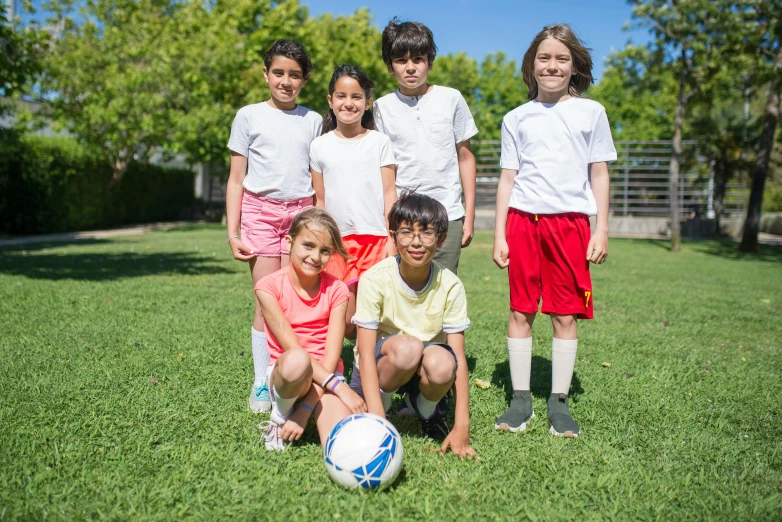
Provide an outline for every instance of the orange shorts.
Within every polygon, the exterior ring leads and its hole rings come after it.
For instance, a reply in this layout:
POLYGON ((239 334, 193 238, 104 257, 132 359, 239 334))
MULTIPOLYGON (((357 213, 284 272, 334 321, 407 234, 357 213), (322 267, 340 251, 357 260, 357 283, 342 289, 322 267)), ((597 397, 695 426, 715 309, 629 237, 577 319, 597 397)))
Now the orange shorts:
POLYGON ((384 258, 384 252, 388 240, 388 236, 360 235, 343 236, 342 241, 349 256, 347 261, 337 254, 333 254, 325 269, 330 274, 344 282, 349 286, 358 282, 361 275, 384 258))

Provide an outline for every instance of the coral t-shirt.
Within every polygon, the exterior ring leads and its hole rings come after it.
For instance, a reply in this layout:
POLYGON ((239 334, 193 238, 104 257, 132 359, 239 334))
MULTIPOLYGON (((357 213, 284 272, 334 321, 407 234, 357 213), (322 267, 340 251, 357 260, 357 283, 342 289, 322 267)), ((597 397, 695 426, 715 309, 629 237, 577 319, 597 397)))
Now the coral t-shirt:
MULTIPOLYGON (((289 277, 290 267, 286 267, 266 276, 257 282, 255 289, 273 296, 279 303, 282 311, 296 335, 300 346, 321 363, 325 354, 327 332, 331 310, 348 300, 349 296, 348 286, 325 271, 320 274, 321 283, 319 293, 311 300, 302 298, 294 288, 289 277)), ((285 351, 264 321, 267 337, 267 344, 270 355, 270 364, 274 364, 279 356, 285 351)))

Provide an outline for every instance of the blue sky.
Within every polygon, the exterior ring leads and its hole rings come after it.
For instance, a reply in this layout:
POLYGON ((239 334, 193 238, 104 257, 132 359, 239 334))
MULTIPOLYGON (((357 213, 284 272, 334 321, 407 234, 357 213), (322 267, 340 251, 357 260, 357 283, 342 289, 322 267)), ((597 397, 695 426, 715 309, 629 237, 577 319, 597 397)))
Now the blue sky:
POLYGON ((625 0, 549 0, 543 1, 517 0, 301 0, 309 9, 312 15, 327 13, 338 15, 351 14, 361 7, 367 7, 374 16, 374 23, 382 28, 393 16, 423 22, 431 28, 441 54, 463 52, 480 61, 486 54, 502 50, 520 66, 522 56, 534 35, 546 25, 561 22, 569 23, 593 50, 592 55, 595 66, 593 72, 596 79, 601 77, 604 59, 614 49, 622 49, 630 38, 635 43, 646 43, 649 38, 646 29, 637 29, 629 32, 623 31, 623 25, 631 20, 631 8, 625 0))

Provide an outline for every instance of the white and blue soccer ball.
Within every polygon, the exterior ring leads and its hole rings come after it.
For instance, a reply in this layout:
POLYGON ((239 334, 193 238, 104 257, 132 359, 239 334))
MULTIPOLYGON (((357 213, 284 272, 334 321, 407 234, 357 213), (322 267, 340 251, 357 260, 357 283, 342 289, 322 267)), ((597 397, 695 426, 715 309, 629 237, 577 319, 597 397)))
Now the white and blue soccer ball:
POLYGON ((346 488, 382 489, 393 483, 401 470, 403 461, 403 452, 400 435, 394 426, 386 420, 374 414, 361 413, 352 415, 337 423, 329 435, 324 448, 324 458, 327 470, 333 481, 346 488))

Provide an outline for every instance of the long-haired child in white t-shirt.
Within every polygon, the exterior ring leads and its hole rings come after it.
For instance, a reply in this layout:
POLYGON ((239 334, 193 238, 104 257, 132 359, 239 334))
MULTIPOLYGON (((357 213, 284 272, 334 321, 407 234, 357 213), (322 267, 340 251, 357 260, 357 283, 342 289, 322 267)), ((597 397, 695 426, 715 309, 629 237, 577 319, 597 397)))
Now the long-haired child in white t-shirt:
MULTIPOLYGON (((229 179, 226 192, 226 214, 229 245, 236 260, 249 263, 253 285, 266 275, 278 270, 289 263, 289 252, 285 237, 294 218, 303 210, 312 206, 313 191, 309 169, 309 147, 312 140, 320 134, 322 119, 316 112, 296 104, 296 99, 309 77, 312 65, 304 47, 292 40, 277 40, 265 54, 263 72, 271 93, 268 101, 246 106, 239 110, 233 122, 228 146, 232 153, 229 179)), ((261 306, 256 298, 252 332, 252 349, 255 377, 248 408, 254 412, 270 411, 271 399, 266 374, 269 358, 261 306)))
POLYGON ((603 264, 607 255, 609 176, 607 164, 617 158, 605 110, 601 104, 580 96, 592 82, 592 62, 588 51, 567 25, 559 24, 544 28, 534 39, 523 59, 522 70, 531 101, 507 113, 502 122, 501 174, 497 195, 495 233, 493 259, 500 268, 508 268, 510 292, 510 318, 507 338, 513 394, 509 409, 495 421, 497 429, 515 432, 525 430, 533 415, 530 387, 532 352, 531 328, 542 296, 542 312, 551 316, 554 333, 552 348, 552 385, 547 414, 551 434, 576 438, 581 430, 569 412, 568 395, 575 364, 577 345, 577 320, 593 318, 593 299, 589 263, 603 264), (597 224, 590 236, 589 216, 595 215, 597 224))
POLYGON ((347 316, 346 332, 349 336, 355 328, 351 321, 355 311, 355 298, 360 275, 381 260, 396 253, 394 243, 388 240, 387 215, 397 198, 395 183, 395 160, 388 136, 374 130, 374 122, 371 110, 373 83, 365 73, 355 66, 341 65, 336 68, 329 84, 328 100, 330 108, 323 121, 322 135, 313 141, 310 148, 310 167, 317 206, 325 208, 334 216, 339 226, 349 258, 344 264, 335 255, 327 270, 347 283, 351 294, 347 316))

